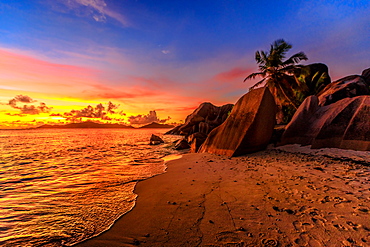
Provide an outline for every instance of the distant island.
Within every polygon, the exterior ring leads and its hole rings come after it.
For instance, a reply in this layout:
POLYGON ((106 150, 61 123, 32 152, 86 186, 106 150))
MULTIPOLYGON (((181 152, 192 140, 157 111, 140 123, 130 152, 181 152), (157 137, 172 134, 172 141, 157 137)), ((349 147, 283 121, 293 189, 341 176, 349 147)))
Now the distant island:
POLYGON ((155 123, 157 122, 153 122, 151 123, 140 127, 140 129, 145 128, 172 128, 176 126, 172 125, 164 124, 155 123))
POLYGON ((61 129, 70 128, 135 128, 133 127, 128 125, 120 124, 107 124, 97 123, 90 121, 85 121, 87 122, 76 123, 72 123, 60 125, 51 125, 47 124, 37 127, 37 129, 50 128, 63 128, 61 129))
MULTIPOLYGON (((136 128, 130 125, 118 124, 117 123, 113 124, 109 124, 97 123, 90 121, 85 121, 87 122, 76 123, 72 123, 60 125, 50 125, 48 124, 42 125, 36 128, 37 129, 60 129, 79 128, 121 128, 132 129, 136 129, 136 128)), ((145 125, 141 127, 139 127, 139 129, 144 128, 171 128, 175 127, 173 125, 161 124, 154 122, 153 123, 145 125)))

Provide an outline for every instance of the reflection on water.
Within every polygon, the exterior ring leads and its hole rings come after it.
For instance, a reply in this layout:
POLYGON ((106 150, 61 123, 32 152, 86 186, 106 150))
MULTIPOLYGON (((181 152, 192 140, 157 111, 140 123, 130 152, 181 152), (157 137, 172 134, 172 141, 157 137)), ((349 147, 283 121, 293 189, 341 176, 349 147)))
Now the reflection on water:
POLYGON ((39 129, 41 130, 0 131, 0 246, 52 246, 71 245, 98 234, 110 227, 115 220, 133 207, 136 196, 132 192, 137 181, 144 179, 163 172, 165 167, 160 157, 176 152, 167 147, 178 137, 170 136, 163 136, 166 144, 158 146, 151 146, 147 144, 152 133, 161 135, 165 130, 97 129, 77 129, 63 130, 39 129))

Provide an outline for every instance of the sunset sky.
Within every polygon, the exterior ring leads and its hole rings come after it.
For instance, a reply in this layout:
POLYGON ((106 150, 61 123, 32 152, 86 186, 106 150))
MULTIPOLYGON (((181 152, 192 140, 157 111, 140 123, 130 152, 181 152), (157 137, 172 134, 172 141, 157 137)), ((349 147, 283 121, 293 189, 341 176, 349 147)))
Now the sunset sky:
POLYGON ((359 74, 370 65, 370 0, 330 0, 326 1, 286 0, 274 1, 260 0, 202 0, 196 1, 164 0, 0 0, 0 128, 19 128, 55 122, 63 123, 90 119, 105 122, 117 122, 140 124, 156 121, 169 123, 181 121, 201 103, 207 101, 217 105, 233 103, 246 92, 254 81, 243 83, 243 78, 258 69, 253 57, 256 50, 267 50, 274 40, 282 38, 293 45, 290 55, 303 50, 310 59, 303 64, 319 62, 327 64, 331 78, 335 80, 350 74, 359 74))

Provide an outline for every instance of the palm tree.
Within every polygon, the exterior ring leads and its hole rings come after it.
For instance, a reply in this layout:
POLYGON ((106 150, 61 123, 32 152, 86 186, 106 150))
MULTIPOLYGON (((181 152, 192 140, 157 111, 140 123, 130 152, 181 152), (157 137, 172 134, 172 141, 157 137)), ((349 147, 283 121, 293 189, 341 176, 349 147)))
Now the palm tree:
POLYGON ((280 106, 287 104, 293 106, 295 110, 299 105, 296 99, 295 95, 299 88, 300 87, 291 75, 299 62, 302 60, 307 60, 307 56, 302 52, 296 53, 284 61, 286 54, 293 46, 282 39, 277 39, 271 46, 269 51, 256 51, 255 58, 256 61, 259 66, 259 72, 253 73, 247 76, 244 81, 260 76, 264 78, 259 81, 250 88, 250 91, 264 83, 274 95, 277 102, 280 106))

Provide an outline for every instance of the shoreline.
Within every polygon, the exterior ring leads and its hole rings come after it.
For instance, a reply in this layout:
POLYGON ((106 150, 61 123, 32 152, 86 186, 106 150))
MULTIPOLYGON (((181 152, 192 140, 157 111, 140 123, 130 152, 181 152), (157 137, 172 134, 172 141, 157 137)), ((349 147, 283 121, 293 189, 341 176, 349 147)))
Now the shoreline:
MULTIPOLYGON (((80 243, 74 246, 254 246, 306 246, 334 246, 349 245, 368 246, 370 242, 370 224, 367 219, 370 215, 370 171, 367 167, 356 162, 328 157, 327 154, 319 154, 320 150, 312 150, 312 155, 295 148, 289 151, 275 148, 248 155, 230 159, 226 157, 208 154, 185 154, 179 159, 167 162, 167 172, 139 182, 133 192, 139 196, 133 209, 118 219, 109 230, 95 237, 80 243)), ((362 156, 367 162, 370 152, 355 152, 362 156)))

